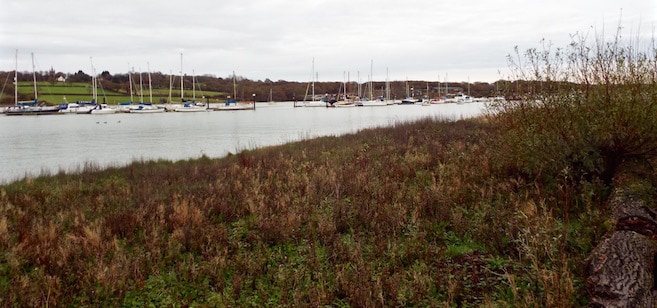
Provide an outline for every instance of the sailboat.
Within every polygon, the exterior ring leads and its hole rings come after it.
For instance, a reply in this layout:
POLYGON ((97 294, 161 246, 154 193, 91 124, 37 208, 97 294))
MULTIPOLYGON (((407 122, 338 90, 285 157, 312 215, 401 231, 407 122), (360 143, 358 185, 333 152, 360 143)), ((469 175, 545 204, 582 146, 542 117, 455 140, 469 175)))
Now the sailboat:
POLYGON ((173 112, 177 108, 182 107, 183 93, 183 88, 182 67, 182 52, 181 55, 181 65, 180 76, 181 80, 180 84, 181 92, 181 102, 175 104, 172 100, 172 94, 174 79, 172 72, 170 72, 170 83, 169 96, 168 103, 163 107, 165 107, 165 111, 169 112, 173 112))
MULTIPOLYGON (((183 66, 183 55, 184 54, 180 53, 180 102, 172 102, 171 97, 172 88, 173 84, 173 79, 170 79, 170 85, 169 102, 165 106, 165 111, 186 112, 195 112, 208 111, 208 109, 204 106, 197 105, 195 101, 189 101, 185 100, 184 95, 184 89, 183 66)), ((193 82, 196 80, 193 78, 193 82)))
MULTIPOLYGON (((134 108, 130 108, 128 112, 132 113, 142 114, 147 113, 161 113, 166 110, 157 106, 153 105, 152 92, 152 82, 149 64, 147 64, 148 68, 149 96, 149 102, 144 103, 142 94, 142 101, 139 105, 134 108)), ((140 74, 140 87, 141 85, 141 72, 140 74)), ((140 90, 141 93, 141 87, 140 90)))
POLYGON ((92 97, 93 97, 92 101, 96 103, 94 107, 89 111, 89 114, 101 115, 104 114, 112 114, 116 113, 116 109, 110 107, 106 104, 102 103, 98 103, 98 94, 97 89, 98 83, 98 79, 95 67, 94 68, 93 63, 90 58, 91 63, 92 77, 92 97))
POLYGON ((129 113, 131 109, 137 108, 133 105, 134 100, 133 91, 133 81, 132 76, 134 72, 134 68, 132 68, 132 69, 128 71, 128 81, 129 85, 130 101, 124 102, 119 102, 119 105, 117 109, 117 112, 122 113, 129 113))
MULTIPOLYGON (((314 66, 315 62, 313 57, 312 64, 311 81, 308 85, 306 92, 304 96, 304 100, 301 106, 306 107, 330 107, 329 102, 325 100, 317 101, 315 95, 315 81, 317 77, 314 66), (309 88, 311 88, 311 100, 307 102, 308 92, 309 88)), ((295 106, 296 108, 296 101, 295 106)))
POLYGON ((408 80, 406 80, 406 98, 402 99, 401 104, 408 105, 416 104, 420 101, 414 97, 414 90, 411 86, 409 93, 409 87, 408 80))
POLYGON ((275 104, 274 103, 273 98, 273 91, 274 90, 270 89, 269 96, 268 104, 271 105, 275 104))
POLYGON ((233 70, 233 98, 228 96, 226 101, 222 104, 215 106, 212 110, 221 111, 244 110, 255 110, 255 94, 253 94, 253 102, 239 102, 236 100, 237 94, 237 89, 236 76, 233 70))
POLYGON ((455 97, 455 100, 457 104, 459 104, 470 103, 474 101, 470 95, 470 85, 469 76, 468 78, 468 94, 466 95, 461 92, 458 92, 455 97))
MULTIPOLYGON (((184 100, 182 93, 183 77, 181 74, 181 94, 182 106, 175 108, 174 111, 179 112, 206 112, 211 110, 203 103, 197 103, 195 96, 196 80, 194 72, 192 75, 192 82, 193 100, 184 100)), ((181 71, 182 69, 182 59, 181 61, 181 71)), ((181 56, 182 58, 182 53, 181 56)))
POLYGON ((372 79, 373 69, 373 59, 371 62, 370 77, 370 79, 368 84, 369 92, 369 99, 367 100, 362 100, 359 105, 360 106, 367 107, 382 106, 386 106, 387 104, 383 97, 378 98, 374 98, 373 93, 373 83, 372 79))
POLYGON ((18 62, 18 50, 16 50, 16 63, 14 81, 14 94, 15 102, 14 106, 9 107, 3 112, 7 115, 32 115, 55 114, 59 114, 60 106, 44 106, 38 105, 38 100, 36 79, 36 75, 34 67, 34 57, 33 53, 31 54, 32 60, 33 75, 34 91, 34 100, 30 101, 18 101, 18 76, 17 72, 18 62))
POLYGON ((386 78, 385 101, 387 105, 395 105, 395 100, 393 99, 391 99, 391 91, 389 79, 389 72, 387 67, 386 72, 386 78))
MULTIPOLYGON (((338 107, 342 108, 347 107, 355 107, 356 105, 354 101, 348 95, 347 88, 348 80, 348 76, 343 83, 344 88, 344 92, 342 95, 342 100, 339 100, 333 104, 334 107, 338 107)), ((338 93, 337 97, 339 98, 340 97, 340 93, 338 93)))

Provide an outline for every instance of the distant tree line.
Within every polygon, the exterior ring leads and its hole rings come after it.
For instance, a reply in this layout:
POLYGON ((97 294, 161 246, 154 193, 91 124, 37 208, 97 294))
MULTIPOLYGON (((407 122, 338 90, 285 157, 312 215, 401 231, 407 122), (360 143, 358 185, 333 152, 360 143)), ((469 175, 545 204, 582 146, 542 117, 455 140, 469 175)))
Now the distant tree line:
MULTIPOLYGON (((269 79, 261 80, 252 80, 242 76, 235 76, 235 84, 232 75, 224 78, 209 75, 197 76, 183 75, 185 92, 191 91, 194 84, 196 91, 207 98, 214 99, 225 99, 229 96, 236 99, 250 101, 255 93, 257 101, 290 101, 294 100, 303 101, 307 92, 309 100, 311 91, 308 82, 287 81, 283 80, 273 81, 269 79), (206 95, 203 91, 221 92, 221 95, 206 95)), ((498 89, 502 88, 499 83, 509 84, 501 80, 491 84, 485 82, 465 83, 451 82, 447 84, 443 83, 416 80, 412 81, 394 81, 390 82, 391 99, 401 99, 409 95, 417 97, 436 97, 445 95, 445 88, 449 89, 449 93, 453 94, 460 91, 475 97, 485 97, 498 95, 498 89)), ((104 71, 97 77, 103 89, 124 93, 130 93, 130 78, 134 87, 139 87, 140 73, 124 73, 112 74, 108 71, 104 71)), ((65 83, 91 83, 92 76, 80 70, 75 73, 67 73, 57 72, 52 69, 48 71, 35 72, 37 82, 49 82, 53 84, 59 83, 58 78, 65 77, 65 83)), ((180 87, 180 76, 173 76, 159 72, 150 73, 153 89, 168 89, 172 87, 176 92, 180 87)), ((344 83, 337 82, 315 82, 315 94, 319 96, 327 94, 332 95, 344 92, 344 83)), ((13 71, 0 72, 0 80, 4 80, 2 105, 13 102, 13 71)), ((358 85, 355 81, 347 84, 348 95, 357 95, 359 87, 365 97, 370 95, 366 84, 358 85)), ((372 92, 374 97, 385 96, 385 81, 373 82, 372 92)), ((18 72, 18 81, 31 81, 33 77, 33 72, 18 72)), ((141 82, 144 87, 148 87, 148 73, 141 73, 141 82)))

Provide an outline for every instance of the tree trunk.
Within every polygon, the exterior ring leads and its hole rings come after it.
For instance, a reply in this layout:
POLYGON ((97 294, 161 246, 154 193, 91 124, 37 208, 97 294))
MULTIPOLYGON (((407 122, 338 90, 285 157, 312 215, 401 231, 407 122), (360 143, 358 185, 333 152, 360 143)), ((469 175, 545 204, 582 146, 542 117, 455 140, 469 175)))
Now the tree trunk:
POLYGON ((657 307, 655 287, 655 256, 657 252, 657 223, 654 211, 646 206, 646 202, 638 195, 632 193, 625 187, 615 189, 610 201, 613 209, 612 217, 616 222, 616 230, 595 248, 585 263, 586 285, 592 307, 657 307))

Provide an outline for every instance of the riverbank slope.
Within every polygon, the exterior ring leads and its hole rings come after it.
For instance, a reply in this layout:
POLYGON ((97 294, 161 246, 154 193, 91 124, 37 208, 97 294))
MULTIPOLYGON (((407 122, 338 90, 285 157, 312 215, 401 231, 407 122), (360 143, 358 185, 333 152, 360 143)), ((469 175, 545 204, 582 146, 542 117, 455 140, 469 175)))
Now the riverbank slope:
POLYGON ((111 306, 123 305, 294 306, 433 306, 467 304, 561 306, 585 304, 580 266, 590 250, 611 227, 606 221, 604 197, 586 193, 605 189, 590 186, 583 191, 547 182, 533 182, 512 167, 501 148, 496 128, 486 120, 476 119, 452 122, 431 119, 384 128, 370 129, 340 137, 325 137, 239 153, 220 159, 203 158, 178 162, 136 162, 126 167, 84 171, 74 175, 61 174, 19 181, 0 187, 0 302, 6 305, 76 305, 111 306), (577 199, 580 207, 565 209, 555 206, 577 199))

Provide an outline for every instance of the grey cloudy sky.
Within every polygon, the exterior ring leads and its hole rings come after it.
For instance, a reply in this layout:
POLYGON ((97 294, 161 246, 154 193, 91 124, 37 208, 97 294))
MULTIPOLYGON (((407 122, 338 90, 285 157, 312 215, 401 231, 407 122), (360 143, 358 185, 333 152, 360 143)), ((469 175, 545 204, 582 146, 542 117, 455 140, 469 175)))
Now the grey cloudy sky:
POLYGON ((34 53, 37 71, 54 70, 70 73, 80 70, 91 73, 90 56, 97 72, 126 73, 131 69, 176 74, 180 72, 180 54, 183 53, 183 70, 185 74, 228 76, 234 71, 239 75, 257 80, 309 81, 313 60, 320 81, 342 81, 347 71, 351 80, 367 80, 373 60, 373 80, 385 80, 387 68, 391 80, 495 81, 508 75, 506 57, 517 45, 521 50, 540 46, 542 38, 564 48, 574 32, 614 34, 620 20, 629 36, 651 39, 657 25, 657 0, 548 0, 475 0, 467 1, 421 0, 193 0, 184 1, 104 0, 0 0, 0 70, 11 71, 15 65, 15 49, 19 50, 19 71, 32 71, 30 53, 34 53))

